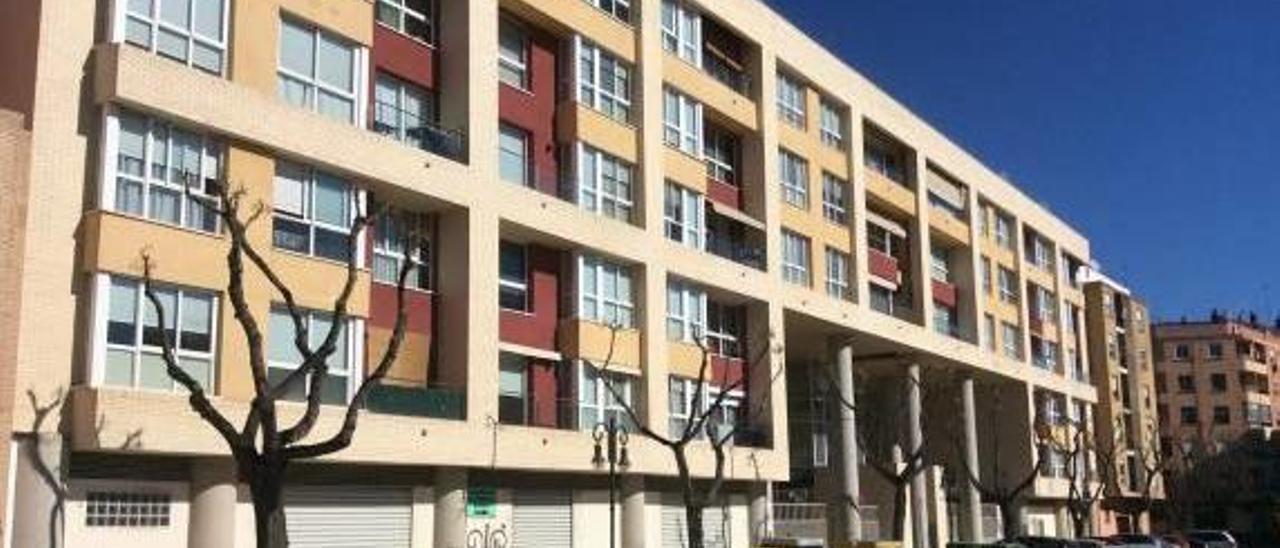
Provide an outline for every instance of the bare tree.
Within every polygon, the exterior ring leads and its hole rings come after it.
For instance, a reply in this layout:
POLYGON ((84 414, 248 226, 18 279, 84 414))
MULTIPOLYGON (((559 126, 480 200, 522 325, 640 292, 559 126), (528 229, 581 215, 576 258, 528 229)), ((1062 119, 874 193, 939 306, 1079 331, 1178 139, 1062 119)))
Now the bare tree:
MULTIPOLYGON (((721 503, 721 493, 724 485, 729 446, 748 425, 755 423, 767 407, 772 384, 782 372, 782 368, 772 369, 770 356, 774 352, 769 344, 762 345, 760 354, 746 361, 743 374, 719 387, 718 393, 704 406, 700 406, 710 383, 716 380, 712 376, 712 351, 700 337, 696 341, 701 359, 692 401, 694 406, 688 419, 680 430, 666 435, 652 428, 638 413, 635 406, 625 398, 607 375, 601 375, 614 400, 622 407, 631 424, 639 434, 668 449, 676 465, 685 513, 685 522, 688 548, 704 548, 706 540, 702 519, 704 509, 721 503), (760 374, 769 384, 760 389, 763 395, 744 416, 738 416, 727 426, 727 414, 736 413, 735 408, 726 405, 729 395, 733 392, 746 388, 748 380, 760 374), (711 478, 703 482, 695 481, 687 458, 690 444, 705 437, 714 455, 714 466, 711 478)), ((610 347, 605 360, 599 364, 586 359, 587 364, 606 374, 611 366, 617 338, 617 327, 612 330, 610 347)))
MULTIPOLYGON (((990 434, 991 448, 990 458, 991 468, 987 480, 983 479, 979 470, 972 469, 965 459, 958 459, 969 484, 979 491, 979 495, 997 505, 1002 517, 1004 538, 1012 538, 1020 535, 1020 525, 1017 514, 1023 495, 1032 485, 1047 461, 1049 452, 1046 446, 1052 432, 1051 426, 1045 423, 1037 413, 1033 421, 1029 439, 1020 434, 1011 440, 1004 440, 1004 434, 999 422, 1004 415, 1002 390, 992 390, 990 396, 991 405, 986 418, 990 434), (1007 481, 1001 465, 1002 450, 1019 446, 1031 439, 1035 441, 1035 458, 1031 466, 1024 471, 1014 471, 1013 481, 1007 481)), ((954 442, 958 448, 963 446, 960 436, 956 433, 954 442)), ((960 429, 951 429, 956 432, 960 429)))
POLYGON ((1081 538, 1088 535, 1094 507, 1102 498, 1114 477, 1114 443, 1100 443, 1096 440, 1084 417, 1068 420, 1065 436, 1052 436, 1052 442, 1056 450, 1063 455, 1066 462, 1066 477, 1068 483, 1067 511, 1072 522, 1075 538, 1081 538), (1090 470, 1095 471, 1096 477, 1090 474, 1090 470), (1090 461, 1091 455, 1096 462, 1090 461))
POLYGON ((165 311, 153 281, 157 264, 147 251, 142 252, 145 294, 155 312, 157 325, 162 326, 162 354, 168 375, 188 391, 190 407, 222 437, 236 462, 240 476, 249 484, 254 507, 258 548, 285 548, 288 542, 282 496, 286 470, 291 462, 334 453, 350 446, 366 394, 381 381, 399 353, 406 323, 405 286, 413 261, 403 261, 397 277, 397 313, 391 338, 375 368, 366 376, 347 405, 340 429, 323 440, 306 442, 320 415, 321 399, 328 376, 328 360, 334 353, 348 317, 348 302, 357 280, 358 262, 357 244, 373 219, 362 211, 354 219, 347 239, 346 277, 329 313, 330 324, 321 345, 311 348, 307 313, 297 303, 293 292, 248 237, 249 228, 268 211, 262 202, 255 203, 246 217, 241 216, 246 191, 219 184, 216 191, 217 203, 208 206, 221 221, 230 243, 225 260, 228 271, 227 299, 248 345, 248 364, 255 389, 243 423, 239 428, 211 402, 203 387, 179 365, 165 311), (278 294, 294 326, 294 345, 303 362, 278 383, 268 381, 264 334, 245 294, 246 258, 278 294), (293 388, 306 384, 305 410, 294 423, 282 426, 276 405, 293 388))

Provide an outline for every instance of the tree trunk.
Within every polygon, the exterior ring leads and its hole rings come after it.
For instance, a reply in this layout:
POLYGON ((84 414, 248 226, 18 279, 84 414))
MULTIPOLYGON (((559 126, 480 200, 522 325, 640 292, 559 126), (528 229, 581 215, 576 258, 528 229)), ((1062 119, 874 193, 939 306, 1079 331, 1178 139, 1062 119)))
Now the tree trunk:
POLYGON ((284 473, 283 466, 276 467, 257 466, 249 478, 250 488, 254 509, 257 548, 287 548, 288 540, 283 499, 284 473))
POLYGON ((908 503, 907 488, 907 483, 904 481, 894 481, 894 494, 891 539, 900 541, 905 540, 906 516, 906 508, 908 503))
POLYGON ((1006 539, 1011 539, 1021 535, 1021 524, 1020 515, 1018 515, 1018 506, 1013 498, 1006 500, 998 500, 997 505, 1001 514, 1004 537, 1006 539))
POLYGON ((1071 510, 1071 517, 1073 522, 1075 538, 1083 538, 1087 536, 1088 532, 1086 527, 1087 517, 1089 513, 1087 510, 1083 512, 1075 510, 1071 510))
POLYGON ((702 506, 687 502, 685 507, 686 529, 688 539, 688 548, 705 548, 702 514, 702 506))

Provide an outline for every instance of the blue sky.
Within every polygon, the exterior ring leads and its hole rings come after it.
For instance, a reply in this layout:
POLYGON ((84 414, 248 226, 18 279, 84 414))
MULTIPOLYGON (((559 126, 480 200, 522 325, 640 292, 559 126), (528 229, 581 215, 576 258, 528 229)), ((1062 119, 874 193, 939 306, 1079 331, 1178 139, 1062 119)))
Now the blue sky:
POLYGON ((1093 255, 1112 274, 1147 299, 1158 318, 1207 315, 1209 308, 1252 309, 1271 319, 1280 310, 1280 182, 1275 175, 1280 158, 1280 1, 1108 0, 940 0, 934 1, 772 0, 774 8, 949 137, 1083 232, 1091 240, 1093 255))

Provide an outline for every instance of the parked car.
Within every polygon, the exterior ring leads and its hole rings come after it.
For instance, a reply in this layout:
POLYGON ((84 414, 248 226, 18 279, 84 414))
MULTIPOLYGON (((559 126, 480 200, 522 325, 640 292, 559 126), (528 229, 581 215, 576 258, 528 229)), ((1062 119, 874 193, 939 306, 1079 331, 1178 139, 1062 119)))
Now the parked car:
POLYGON ((1108 538, 1114 543, 1110 546, 1116 546, 1128 548, 1172 548, 1176 546, 1165 541, 1160 538, 1151 535, 1141 534, 1117 534, 1108 538))
POLYGON ((1091 539, 1070 539, 1040 536, 1021 536, 1005 541, 1007 543, 1015 543, 1030 548, 1100 548, 1106 545, 1091 539))
POLYGON ((1229 532, 1222 530, 1194 530, 1183 533, 1183 537, 1187 539, 1189 548, 1238 548, 1239 544, 1229 532))
POLYGON ((1160 536, 1161 540, 1165 542, 1169 546, 1177 548, 1191 548, 1192 545, 1188 539, 1181 533, 1168 533, 1160 536))

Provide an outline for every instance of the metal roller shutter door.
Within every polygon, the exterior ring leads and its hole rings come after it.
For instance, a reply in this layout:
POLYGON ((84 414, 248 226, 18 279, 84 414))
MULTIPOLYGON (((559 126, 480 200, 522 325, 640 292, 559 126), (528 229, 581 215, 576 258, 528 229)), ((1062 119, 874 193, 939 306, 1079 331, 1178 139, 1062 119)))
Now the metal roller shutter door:
POLYGON ((572 495, 570 491, 550 490, 515 490, 513 497, 513 548, 572 548, 573 529, 572 516, 572 495))
MULTIPOLYGON (((662 548, 687 548, 689 544, 687 541, 685 511, 680 495, 669 495, 664 497, 661 520, 662 548)), ((731 539, 728 529, 729 521, 721 507, 704 507, 702 519, 705 544, 706 548, 729 548, 731 539)))
POLYGON ((291 548, 410 548, 412 533, 412 493, 410 488, 334 486, 300 486, 287 488, 285 492, 286 520, 291 548))

